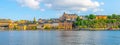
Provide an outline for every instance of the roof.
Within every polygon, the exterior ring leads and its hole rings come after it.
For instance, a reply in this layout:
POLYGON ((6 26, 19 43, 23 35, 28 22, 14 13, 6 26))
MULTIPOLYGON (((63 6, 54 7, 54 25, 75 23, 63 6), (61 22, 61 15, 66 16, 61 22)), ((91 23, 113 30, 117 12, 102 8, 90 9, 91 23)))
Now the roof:
POLYGON ((70 21, 66 20, 68 21, 58 21, 61 22, 72 22, 74 21, 70 21))
POLYGON ((12 21, 13 20, 7 19, 0 19, 0 23, 11 23, 12 21))
POLYGON ((77 16, 77 14, 68 14, 64 12, 63 16, 64 15, 66 14, 67 15, 73 16, 77 16))
POLYGON ((106 15, 95 15, 98 16, 108 16, 106 15))
POLYGON ((37 24, 28 24, 28 26, 37 26, 37 24))

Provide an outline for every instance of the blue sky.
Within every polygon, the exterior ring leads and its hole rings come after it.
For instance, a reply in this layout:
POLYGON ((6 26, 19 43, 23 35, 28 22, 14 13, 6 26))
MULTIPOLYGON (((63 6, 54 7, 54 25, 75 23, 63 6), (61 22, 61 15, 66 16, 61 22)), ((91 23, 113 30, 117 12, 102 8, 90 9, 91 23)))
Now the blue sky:
POLYGON ((120 8, 119 3, 120 5, 120 0, 0 0, 0 18, 2 18, 3 20, 3 18, 7 19, 18 20, 22 19, 29 20, 33 20, 34 17, 38 18, 37 19, 41 18, 46 19, 52 18, 56 18, 60 17, 63 13, 64 12, 71 13, 75 13, 79 15, 85 15, 92 14, 105 15, 109 15, 114 13, 116 14, 120 14, 120 8))

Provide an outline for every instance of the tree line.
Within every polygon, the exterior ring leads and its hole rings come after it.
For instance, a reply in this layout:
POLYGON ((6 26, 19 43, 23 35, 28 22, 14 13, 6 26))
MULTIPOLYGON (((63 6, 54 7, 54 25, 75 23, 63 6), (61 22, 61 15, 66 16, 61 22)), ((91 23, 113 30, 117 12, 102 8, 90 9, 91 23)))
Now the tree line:
POLYGON ((95 14, 91 14, 84 17, 88 19, 80 19, 80 17, 77 17, 76 22, 74 22, 75 25, 80 28, 120 28, 120 15, 114 14, 110 15, 106 15, 107 17, 107 19, 100 19, 96 20, 96 15, 95 14))

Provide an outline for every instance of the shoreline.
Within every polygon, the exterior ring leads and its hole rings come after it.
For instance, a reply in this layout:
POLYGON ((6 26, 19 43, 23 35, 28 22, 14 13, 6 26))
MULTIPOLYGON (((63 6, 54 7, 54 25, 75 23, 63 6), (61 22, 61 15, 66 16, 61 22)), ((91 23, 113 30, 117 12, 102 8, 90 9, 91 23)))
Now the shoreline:
MULTIPOLYGON (((105 28, 75 28, 71 29, 35 29, 31 31, 40 30, 45 31, 43 30, 48 31, 120 31, 120 28, 111 28, 113 29, 105 28)), ((26 30, 22 29, 0 29, 0 31, 10 31, 8 30, 13 31, 27 31, 27 28, 26 30)))
POLYGON ((38 31, 36 30, 45 31, 120 31, 120 28, 114 28, 111 30, 110 30, 106 28, 107 29, 103 28, 105 29, 101 28, 84 28, 80 29, 70 29, 72 30, 66 29, 68 30, 62 29, 42 29, 30 30, 19 30, 15 29, 17 30, 12 29, 14 30, 8 30, 10 29, 6 30, 8 29, 5 30, 1 30, 0 28, 0 31, 38 31))

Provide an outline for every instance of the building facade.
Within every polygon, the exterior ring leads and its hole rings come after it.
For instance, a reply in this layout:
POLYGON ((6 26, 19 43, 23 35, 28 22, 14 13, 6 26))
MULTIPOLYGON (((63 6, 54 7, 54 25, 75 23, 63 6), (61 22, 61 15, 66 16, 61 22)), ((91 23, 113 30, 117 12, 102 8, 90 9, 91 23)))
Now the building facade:
POLYGON ((74 23, 70 22, 65 21, 63 22, 59 22, 59 24, 58 28, 60 29, 71 30, 72 30, 73 24, 74 23))
POLYGON ((96 20, 102 19, 106 20, 107 18, 107 16, 103 15, 97 15, 96 18, 96 20))
POLYGON ((77 17, 77 14, 68 14, 64 12, 63 16, 60 17, 60 20, 64 20, 67 21, 65 20, 70 21, 76 21, 77 17))
POLYGON ((0 29, 4 30, 15 27, 13 25, 15 24, 11 24, 14 22, 12 20, 8 19, 0 19, 0 29), (12 26, 11 27, 11 25, 12 25, 12 26))

